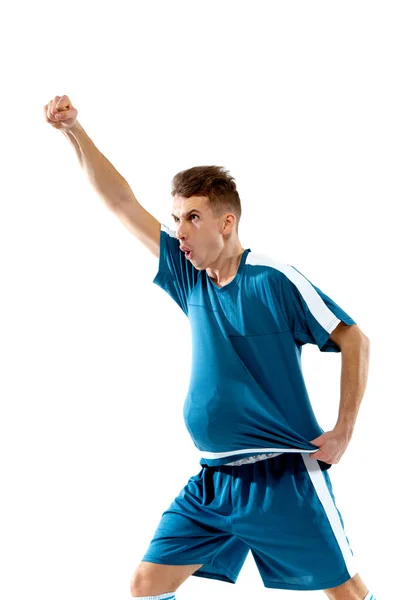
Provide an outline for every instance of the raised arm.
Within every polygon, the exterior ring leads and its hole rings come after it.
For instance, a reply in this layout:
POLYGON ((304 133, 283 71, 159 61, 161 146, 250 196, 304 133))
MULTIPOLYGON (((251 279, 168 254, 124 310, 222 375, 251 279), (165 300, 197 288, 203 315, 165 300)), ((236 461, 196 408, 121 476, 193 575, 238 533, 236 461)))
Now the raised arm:
POLYGON ((157 257, 159 257, 160 222, 156 219, 140 205, 126 180, 122 176, 98 149, 77 120, 77 109, 73 107, 69 98, 65 95, 61 97, 57 96, 44 107, 46 120, 56 129, 60 129, 70 141, 75 149, 79 161, 93 187, 106 204, 120 219, 123 224, 157 257))

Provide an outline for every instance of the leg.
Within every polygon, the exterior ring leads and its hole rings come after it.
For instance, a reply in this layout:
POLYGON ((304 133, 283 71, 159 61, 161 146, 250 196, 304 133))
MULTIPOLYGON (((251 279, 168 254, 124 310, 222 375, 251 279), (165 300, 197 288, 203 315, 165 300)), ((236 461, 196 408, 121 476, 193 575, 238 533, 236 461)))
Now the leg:
POLYGON ((131 579, 131 595, 134 597, 154 596, 164 594, 168 592, 175 592, 182 583, 194 572, 202 566, 201 564, 195 565, 184 565, 180 566, 159 564, 143 561, 142 560, 131 579))
POLYGON ((368 590, 367 586, 363 582, 358 574, 357 574, 344 583, 336 587, 324 590, 326 595, 328 596, 329 600, 363 600, 367 598, 368 590))
POLYGON ((163 512, 161 519, 147 550, 142 556, 132 584, 135 588, 156 589, 163 594, 176 589, 189 575, 235 583, 249 550, 248 546, 231 534, 231 514, 230 467, 226 469, 203 469, 196 475, 191 478, 172 503, 168 509, 163 512))
POLYGON ((340 514, 336 507, 328 474, 322 471, 320 466, 307 455, 292 453, 254 463, 251 472, 248 464, 236 468, 242 469, 241 486, 235 485, 233 499, 235 510, 232 533, 244 541, 250 548, 265 587, 295 590, 328 590, 328 597, 336 600, 364 600, 368 590, 357 576, 357 569, 340 514), (343 590, 345 594, 337 595, 343 590))

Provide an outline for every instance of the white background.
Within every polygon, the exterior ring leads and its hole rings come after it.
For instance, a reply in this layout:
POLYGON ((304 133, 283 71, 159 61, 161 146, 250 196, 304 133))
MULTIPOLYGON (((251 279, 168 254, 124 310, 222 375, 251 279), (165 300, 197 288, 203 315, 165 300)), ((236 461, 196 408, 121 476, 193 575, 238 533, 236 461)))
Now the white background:
MULTIPOLYGON (((153 282, 158 261, 140 244, 94 192, 68 140, 44 121, 43 106, 57 95, 67 94, 78 111, 78 119, 100 150, 127 179, 141 205, 172 229, 170 185, 174 173, 195 165, 225 165, 236 179, 243 212, 239 233, 242 245, 294 265, 351 315, 371 340, 370 378, 353 438, 341 462, 330 470, 336 498, 364 580, 380 600, 395 598, 398 523, 397 475, 398 387, 398 223, 395 218, 399 200, 399 21, 396 2, 379 1, 185 2, 19 2, 5 8, 0 46, 2 59, 0 263, 1 267, 0 344, 1 361, 0 500, 1 599, 120 600, 130 598, 129 579, 146 550, 161 516, 188 479, 200 470, 199 457, 183 422, 182 408, 190 376, 191 344, 189 324, 182 310, 153 282)), ((303 365, 310 396, 322 428, 334 426, 339 402, 341 354, 323 353, 308 344, 303 351, 303 365)), ((264 589, 250 554, 235 585, 192 577, 177 592, 178 599, 294 598, 295 592, 264 589)), ((303 600, 324 597, 323 592, 303 592, 303 600)))

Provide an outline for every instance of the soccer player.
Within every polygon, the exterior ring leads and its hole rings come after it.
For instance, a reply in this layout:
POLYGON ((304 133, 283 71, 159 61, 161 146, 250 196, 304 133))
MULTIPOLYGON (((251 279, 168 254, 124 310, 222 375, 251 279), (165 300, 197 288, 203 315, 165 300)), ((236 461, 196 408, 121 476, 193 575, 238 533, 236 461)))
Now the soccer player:
POLYGON ((199 453, 201 471, 192 476, 163 515, 146 552, 131 578, 131 594, 135 599, 174 600, 177 588, 191 575, 235 583, 246 557, 251 550, 265 587, 292 590, 324 590, 328 598, 336 600, 370 600, 374 598, 359 575, 340 514, 335 504, 328 469, 339 461, 348 446, 366 386, 369 358, 369 340, 350 316, 295 267, 242 247, 237 233, 242 209, 235 182, 227 170, 217 166, 197 166, 176 174, 172 183, 174 231, 161 224, 139 204, 127 182, 99 151, 77 120, 77 110, 66 95, 57 96, 44 107, 46 121, 63 132, 75 147, 80 163, 97 192, 134 235, 160 260, 154 282, 169 294, 190 320, 193 341, 192 372, 184 409, 185 423, 199 453), (316 421, 302 374, 301 351, 304 343, 316 344, 322 352, 342 352, 341 393, 337 422, 332 431, 324 432, 316 421))

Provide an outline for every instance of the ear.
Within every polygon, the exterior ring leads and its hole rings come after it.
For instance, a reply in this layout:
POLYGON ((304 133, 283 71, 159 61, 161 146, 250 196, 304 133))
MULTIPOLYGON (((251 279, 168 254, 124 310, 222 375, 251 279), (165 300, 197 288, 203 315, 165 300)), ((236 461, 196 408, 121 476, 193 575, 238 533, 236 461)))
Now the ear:
POLYGON ((223 233, 227 235, 231 234, 235 229, 236 219, 235 215, 232 213, 225 213, 224 218, 223 233))

